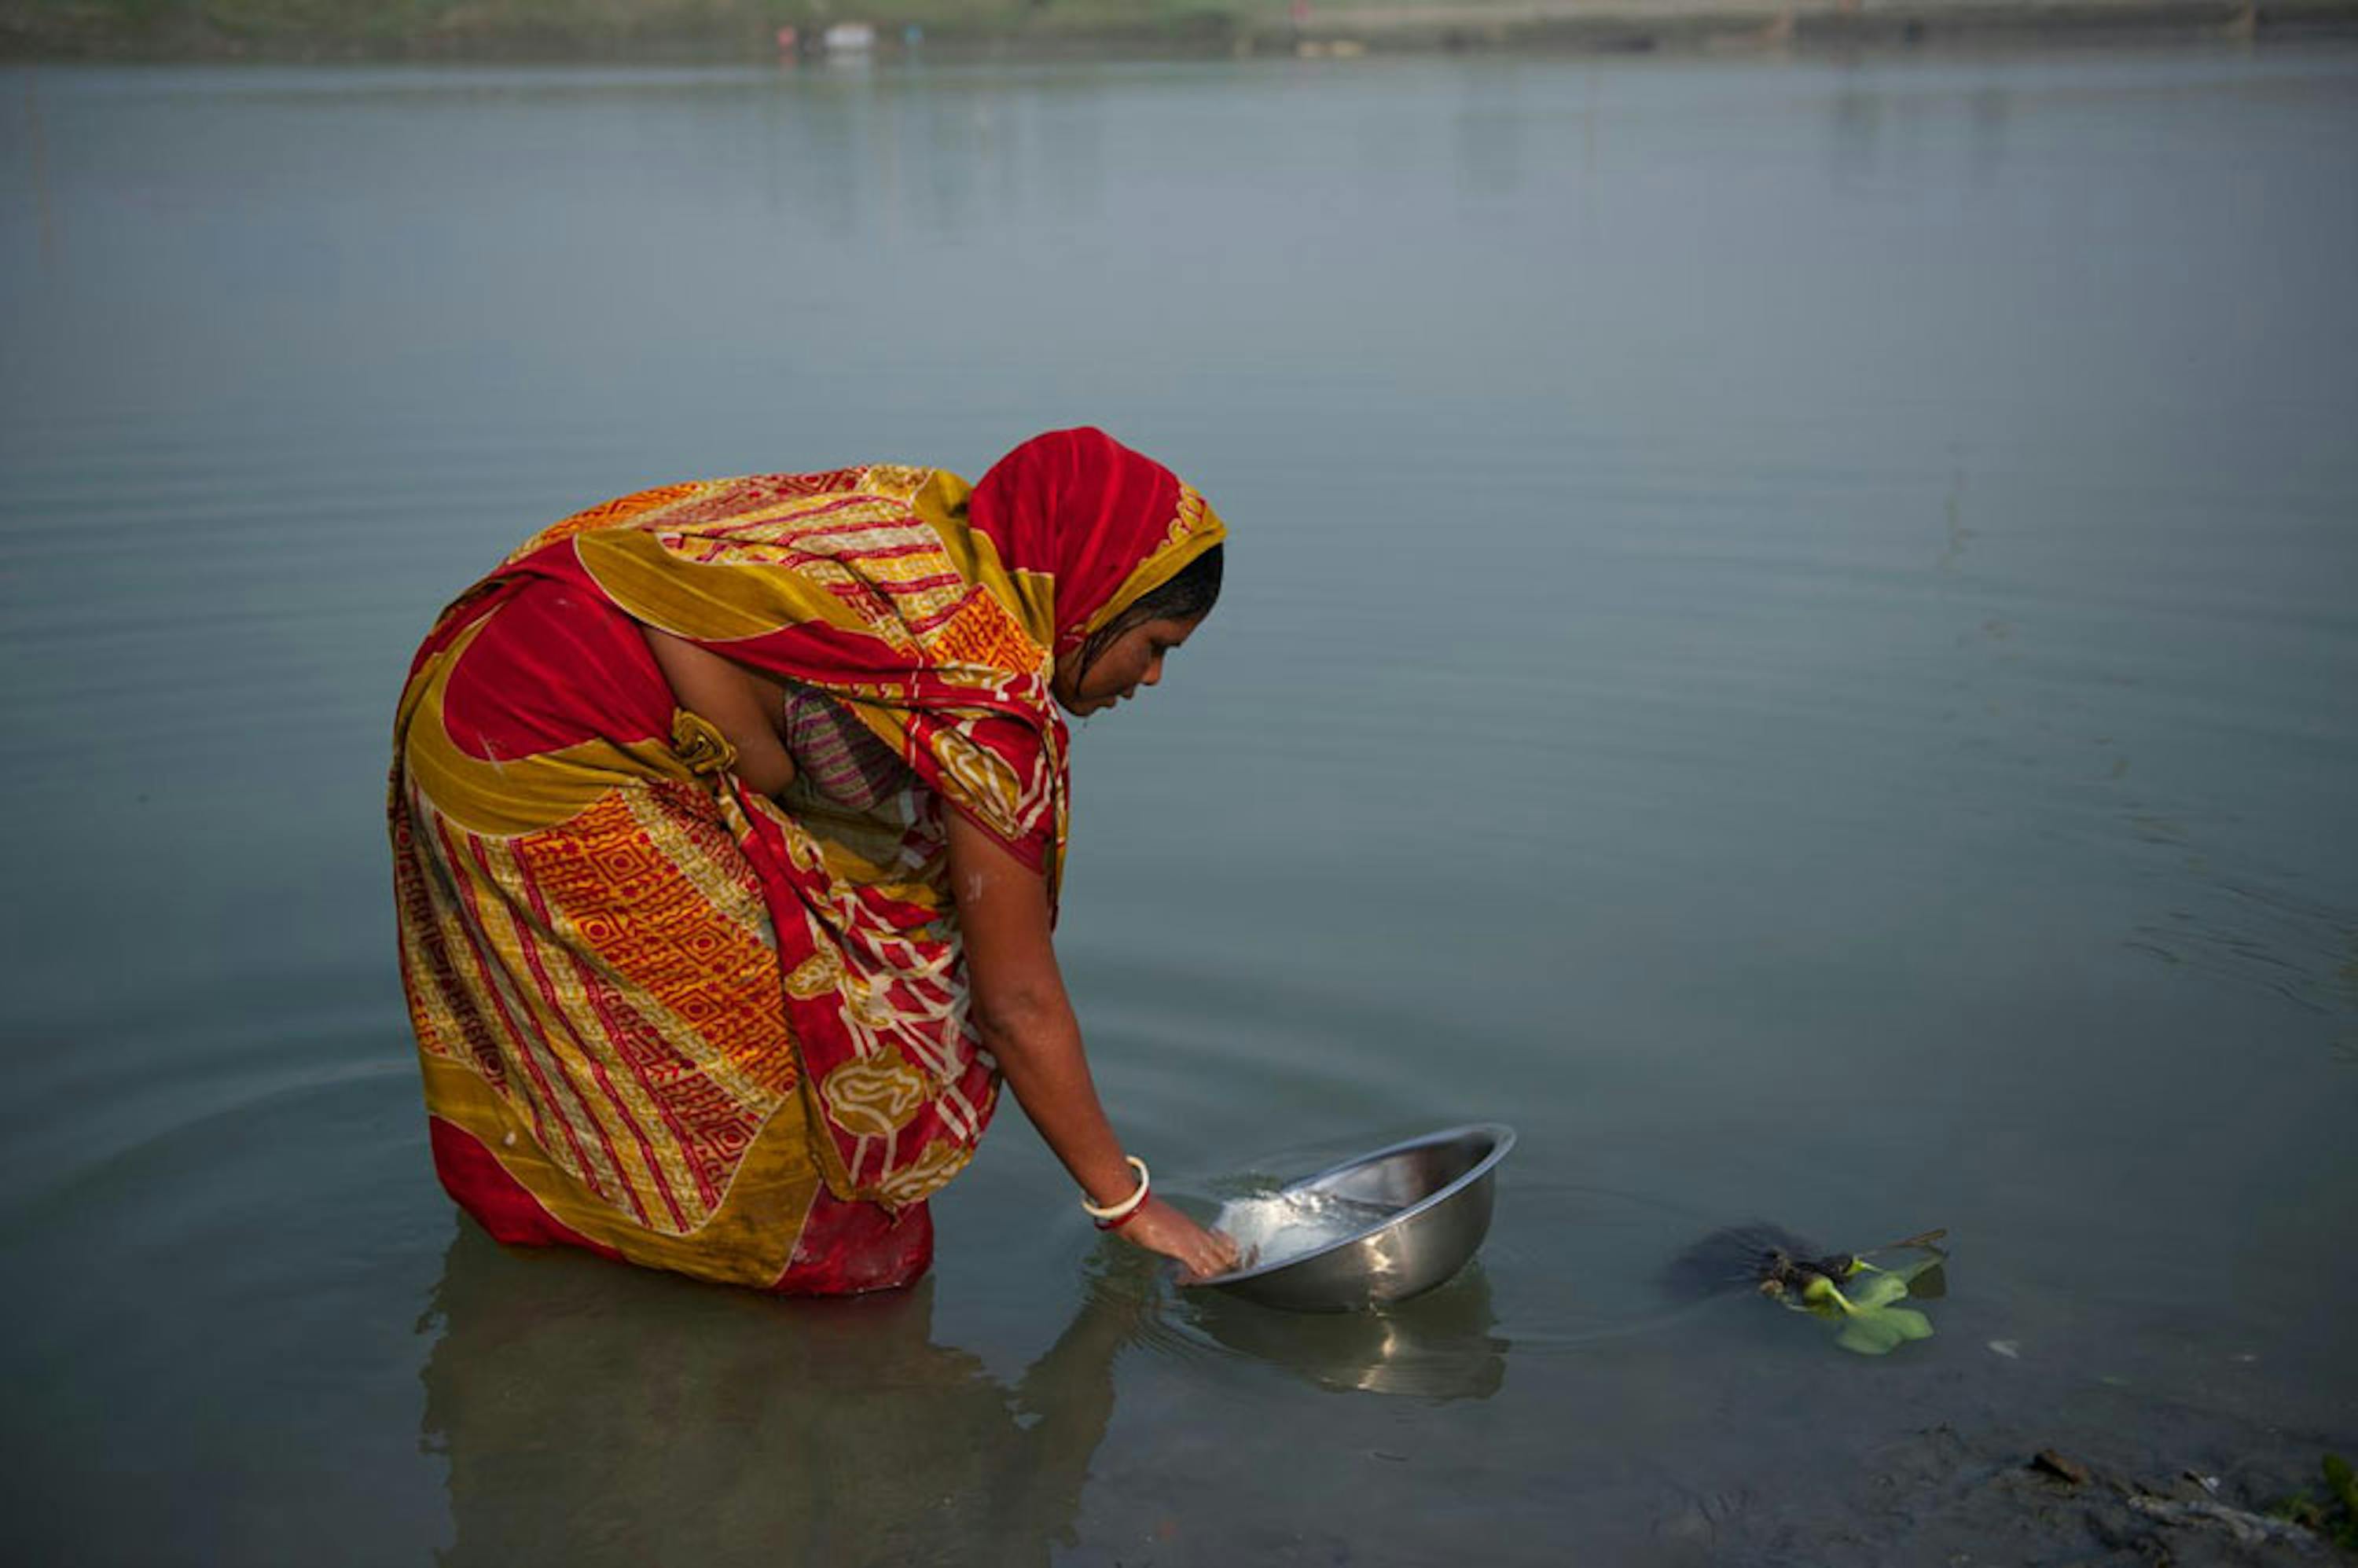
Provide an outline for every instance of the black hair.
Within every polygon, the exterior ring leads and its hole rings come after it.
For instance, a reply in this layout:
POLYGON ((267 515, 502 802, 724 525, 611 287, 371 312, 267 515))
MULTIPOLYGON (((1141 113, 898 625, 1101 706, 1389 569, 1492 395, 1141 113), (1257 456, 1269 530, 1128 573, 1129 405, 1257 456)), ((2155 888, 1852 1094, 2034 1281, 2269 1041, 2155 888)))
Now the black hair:
POLYGON ((1217 600, 1223 578, 1224 544, 1216 543, 1171 579, 1139 598, 1105 626, 1088 637, 1082 647, 1079 668, 1084 675, 1108 646, 1127 632, 1146 622, 1166 619, 1193 622, 1208 613, 1217 600))

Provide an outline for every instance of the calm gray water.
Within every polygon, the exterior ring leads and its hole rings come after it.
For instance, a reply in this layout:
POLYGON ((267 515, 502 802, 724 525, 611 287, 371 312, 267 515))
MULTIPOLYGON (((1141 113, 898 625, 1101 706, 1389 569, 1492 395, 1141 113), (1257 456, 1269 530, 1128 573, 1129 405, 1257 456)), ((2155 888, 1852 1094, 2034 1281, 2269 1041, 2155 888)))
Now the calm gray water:
POLYGON ((1824 1553, 1875 1530, 1877 1465, 1927 1427, 2266 1479, 2358 1440, 2358 54, 2214 52, 1828 62, 1375 61, 886 71, 13 70, 0 94, 0 758, 8 876, 0 1155, 7 1530, 16 1553, 87 1562, 1422 1563, 1824 1553), (1163 1182, 1204 1197, 1449 1122, 1504 1119, 1521 1133, 1479 1267, 1390 1319, 1293 1320, 1180 1297, 1093 1232, 1012 1108, 939 1214, 936 1275, 894 1301, 780 1304, 567 1257, 506 1254, 459 1222, 432 1180, 393 960, 380 800, 391 708, 408 652, 439 604, 525 533, 589 502, 662 480, 884 459, 979 470, 1030 432, 1100 422, 1193 478, 1233 524, 1229 598, 1152 699, 1084 732, 1063 948, 1108 1100, 1163 1182), (1935 1339, 1868 1362, 1751 1296, 1682 1303, 1655 1276, 1701 1233, 1759 1217, 1853 1246, 1945 1224, 1957 1249, 1935 1339))

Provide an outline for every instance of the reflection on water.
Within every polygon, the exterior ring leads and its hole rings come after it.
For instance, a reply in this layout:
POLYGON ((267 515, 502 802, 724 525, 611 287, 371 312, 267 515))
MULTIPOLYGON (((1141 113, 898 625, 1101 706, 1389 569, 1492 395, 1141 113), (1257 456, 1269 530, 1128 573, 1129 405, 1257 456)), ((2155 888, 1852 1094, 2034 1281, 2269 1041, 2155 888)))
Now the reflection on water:
POLYGON ((421 1329, 437 1335, 424 1370, 423 1445, 447 1457, 456 1563, 781 1561, 834 1564, 1048 1561, 1050 1543, 1069 1537, 1080 1493, 1114 1402, 1112 1366, 1145 1301, 1130 1291, 1092 1291, 1055 1344, 1011 1386, 990 1377, 974 1355, 933 1342, 934 1282, 844 1302, 775 1300, 636 1275, 590 1257, 506 1250, 462 1222, 421 1329))
POLYGON ((22 73, 23 95, 22 145, 32 191, 38 248, 41 270, 50 272, 56 265, 56 232, 48 168, 47 136, 43 126, 36 72, 28 70, 22 73))
POLYGON ((992 1377, 976 1355, 935 1339, 936 1282, 844 1302, 777 1300, 637 1274, 579 1254, 505 1249, 461 1221, 419 1331, 433 1337, 423 1372, 422 1448, 445 1459, 455 1540, 447 1563, 734 1561, 773 1551, 785 1561, 829 1563, 1046 1563, 1055 1542, 1071 1541, 1080 1498, 1114 1406, 1116 1361, 1130 1345, 1203 1350, 1275 1368, 1317 1387, 1444 1401, 1487 1399, 1503 1387, 1508 1349, 1478 1264, 1442 1289, 1379 1313, 1303 1315, 1170 1286, 1164 1273, 1130 1250, 1106 1245, 1094 1256, 1076 1314, 1051 1347, 1012 1381, 992 1377))
POLYGON ((1926 162, 1938 158, 1962 173, 1956 187, 1977 193, 1987 189, 1997 178, 2008 154, 2008 123, 2013 112, 2013 95, 2004 88, 1987 84, 1963 90, 1949 82, 1933 85, 1892 79, 1888 74, 1853 65, 1834 95, 1829 119, 1828 172, 1835 188, 1862 190, 1886 179, 1909 194, 1951 189, 1947 178, 1927 178, 1926 162), (1940 122, 1961 110, 1965 127, 1961 147, 1947 146, 1940 122))
POLYGON ((1531 123, 1509 106, 1511 99, 1502 99, 1500 89, 1512 90, 1514 67, 1487 62, 1488 69, 1467 76, 1463 88, 1465 97, 1455 112, 1451 143, 1462 189, 1488 195, 1509 195, 1524 184, 1526 147, 1531 123))
POLYGON ((1489 1284, 1477 1259, 1448 1283, 1407 1302, 1356 1314, 1307 1314, 1281 1311, 1210 1291, 1184 1292, 1178 1319, 1186 1328, 1242 1357, 1276 1366, 1317 1386, 1438 1400, 1486 1399, 1499 1391, 1505 1381, 1509 1340, 1498 1333, 1489 1284))
POLYGON ((2010 109, 2009 93, 1992 85, 1974 90, 1970 96, 1970 123, 1972 127, 1970 169, 1975 186, 1986 186, 1996 176, 2005 157, 2006 127, 2010 109))

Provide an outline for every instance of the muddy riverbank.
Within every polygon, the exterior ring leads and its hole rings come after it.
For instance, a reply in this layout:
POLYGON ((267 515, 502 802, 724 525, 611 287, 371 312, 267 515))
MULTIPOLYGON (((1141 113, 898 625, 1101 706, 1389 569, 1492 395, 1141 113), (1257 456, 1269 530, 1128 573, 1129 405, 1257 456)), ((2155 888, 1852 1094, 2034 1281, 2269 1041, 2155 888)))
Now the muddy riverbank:
POLYGON ((1574 54, 2115 43, 2358 36, 2358 0, 1476 0, 1336 5, 996 5, 909 0, 832 35, 827 14, 756 0, 622 5, 600 0, 570 4, 379 6, 96 4, 69 6, 14 0, 0 6, 0 58, 32 59, 333 61, 338 60, 709 63, 809 59, 983 59, 1191 58, 1500 51, 1574 54))
POLYGON ((2012 1424, 1930 1426, 1871 1454, 1847 1495, 1820 1500, 1741 1491, 1701 1496, 1662 1518, 1657 1531, 1670 1559, 1690 1552, 1697 1562, 1812 1564, 1818 1568, 1866 1568, 1897 1563, 1973 1563, 2174 1564, 2178 1568, 2250 1568, 2255 1564, 2347 1563, 2327 1534, 2342 1518, 2326 1504, 2319 1458, 2295 1456, 2280 1433, 2256 1428, 2239 1431, 2211 1417, 2160 1432, 2148 1410, 2141 1425, 2119 1431, 2079 1430, 2069 1447, 2047 1442, 2039 1432, 2012 1424))

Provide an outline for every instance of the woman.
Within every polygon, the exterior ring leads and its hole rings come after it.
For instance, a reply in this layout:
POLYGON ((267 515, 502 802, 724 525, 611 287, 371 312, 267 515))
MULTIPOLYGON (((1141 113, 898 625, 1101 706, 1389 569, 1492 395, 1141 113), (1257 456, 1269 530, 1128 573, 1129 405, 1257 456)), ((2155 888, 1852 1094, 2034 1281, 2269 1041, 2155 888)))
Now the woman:
POLYGON ((503 1242, 576 1245, 652 1267, 787 1292, 838 1293, 906 1285, 929 1265, 929 1198, 971 1159, 1003 1077, 1105 1227, 1203 1275, 1233 1264, 1235 1247, 1153 1195, 1147 1166, 1121 1148, 1098 1101, 1049 939, 1066 834, 1066 712, 1099 712, 1151 686, 1217 597, 1223 524, 1164 468, 1086 428, 1027 441, 972 486, 945 471, 888 466, 675 485, 611 501, 546 529, 445 611, 415 661, 398 711, 390 805, 403 977, 419 1046, 437 1171, 452 1196, 503 1242))

